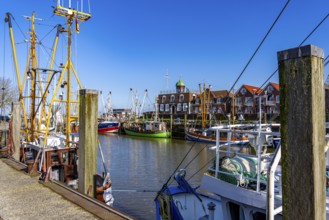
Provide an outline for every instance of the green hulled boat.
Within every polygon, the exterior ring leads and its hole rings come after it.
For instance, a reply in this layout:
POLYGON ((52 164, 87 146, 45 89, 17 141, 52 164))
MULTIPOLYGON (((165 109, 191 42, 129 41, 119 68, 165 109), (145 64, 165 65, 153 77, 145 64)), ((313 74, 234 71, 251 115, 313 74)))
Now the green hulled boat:
POLYGON ((143 137, 160 138, 168 138, 171 136, 171 132, 167 130, 167 127, 165 122, 152 121, 148 121, 146 122, 137 122, 127 124, 124 126, 124 130, 127 135, 143 137))

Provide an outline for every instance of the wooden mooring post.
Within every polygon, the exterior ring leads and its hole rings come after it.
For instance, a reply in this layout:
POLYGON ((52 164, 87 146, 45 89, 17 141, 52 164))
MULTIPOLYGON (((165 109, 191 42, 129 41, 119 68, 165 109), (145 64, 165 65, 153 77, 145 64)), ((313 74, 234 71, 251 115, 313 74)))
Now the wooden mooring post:
POLYGON ((21 122, 21 105, 19 102, 16 102, 12 103, 12 114, 11 118, 12 128, 12 135, 14 152, 13 157, 15 160, 20 161, 20 142, 21 134, 20 136, 21 122))
POLYGON ((283 207, 284 219, 290 220, 293 219, 318 220, 326 218, 326 213, 325 152, 325 126, 324 71, 324 54, 323 50, 313 45, 305 46, 286 50, 278 52, 280 91, 281 138, 282 152, 282 157, 283 207))
POLYGON ((78 164, 78 174, 79 182, 78 191, 82 193, 87 194, 92 197, 95 197, 94 192, 94 176, 97 172, 97 168, 98 130, 97 125, 98 103, 98 93, 96 90, 82 89, 80 92, 79 122, 79 144, 78 155, 79 159, 78 164))

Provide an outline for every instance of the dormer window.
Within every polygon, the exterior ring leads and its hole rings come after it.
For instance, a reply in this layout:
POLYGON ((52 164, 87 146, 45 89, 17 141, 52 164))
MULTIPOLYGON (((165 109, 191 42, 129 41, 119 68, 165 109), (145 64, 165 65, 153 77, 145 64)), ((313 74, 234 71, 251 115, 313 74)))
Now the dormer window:
POLYGON ((182 93, 179 97, 179 101, 182 102, 184 101, 184 95, 182 93))
POLYGON ((165 103, 166 101, 166 96, 162 96, 162 103, 165 103))
POLYGON ((267 91, 270 93, 273 92, 274 89, 273 86, 272 87, 271 85, 267 87, 267 91))
POLYGON ((246 88, 242 88, 240 92, 242 94, 240 95, 245 95, 247 91, 246 88))
POLYGON ((173 95, 171 95, 170 100, 170 102, 174 102, 175 100, 175 96, 173 95))

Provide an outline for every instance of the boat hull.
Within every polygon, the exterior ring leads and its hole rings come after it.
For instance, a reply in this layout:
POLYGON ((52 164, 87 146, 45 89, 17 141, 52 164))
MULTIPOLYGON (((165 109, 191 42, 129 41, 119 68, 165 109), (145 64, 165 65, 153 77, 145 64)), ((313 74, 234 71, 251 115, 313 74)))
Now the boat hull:
POLYGON ((126 128, 124 130, 127 135, 143 137, 158 138, 167 138, 171 136, 170 132, 166 131, 151 132, 150 130, 150 132, 146 131, 142 132, 136 131, 126 128))
MULTIPOLYGON (((186 139, 190 141, 202 142, 209 143, 216 143, 216 137, 214 136, 204 136, 201 134, 196 133, 188 131, 186 133, 186 139)), ((244 139, 240 139, 232 137, 230 143, 237 144, 244 144, 249 142, 250 141, 246 138, 244 139)), ((224 144, 228 143, 227 138, 220 138, 219 142, 221 143, 219 144, 224 144)))
POLYGON ((102 122, 98 124, 98 132, 101 133, 117 133, 119 129, 119 123, 117 122, 102 122))

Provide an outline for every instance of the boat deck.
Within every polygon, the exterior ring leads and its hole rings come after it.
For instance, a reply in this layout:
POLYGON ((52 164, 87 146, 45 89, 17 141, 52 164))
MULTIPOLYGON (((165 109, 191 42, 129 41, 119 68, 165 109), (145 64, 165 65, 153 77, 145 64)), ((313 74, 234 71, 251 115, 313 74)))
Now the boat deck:
POLYGON ((0 219, 42 219, 46 217, 48 219, 127 219, 133 219, 133 218, 111 207, 106 206, 89 197, 81 195, 74 190, 61 186, 59 183, 53 182, 44 183, 39 181, 37 177, 32 177, 23 172, 26 168, 21 164, 9 159, 0 159, 0 174, 3 178, 0 178, 0 184, 2 188, 0 191, 0 219))

